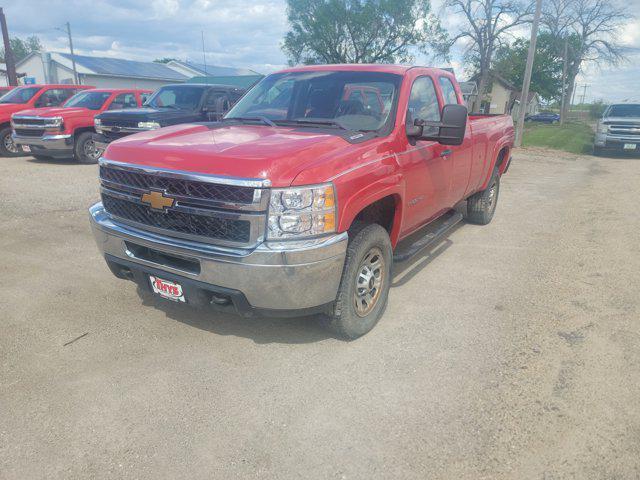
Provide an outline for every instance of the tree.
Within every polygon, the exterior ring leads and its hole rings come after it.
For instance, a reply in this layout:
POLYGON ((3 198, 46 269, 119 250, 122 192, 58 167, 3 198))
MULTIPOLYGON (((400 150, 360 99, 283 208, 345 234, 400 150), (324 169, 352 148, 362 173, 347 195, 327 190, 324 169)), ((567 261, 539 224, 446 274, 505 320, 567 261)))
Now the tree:
POLYGON ((411 61, 411 48, 431 45, 435 48, 442 48, 444 35, 437 18, 430 13, 430 0, 287 0, 290 31, 286 34, 283 45, 283 49, 292 64, 299 63, 309 64, 326 63, 390 63, 411 61))
POLYGON ((532 9, 532 4, 522 2, 518 0, 447 0, 445 5, 464 17, 463 25, 451 41, 451 46, 459 41, 466 41, 466 56, 473 59, 477 65, 479 76, 478 95, 472 108, 473 111, 478 111, 486 93, 493 59, 497 49, 504 44, 506 35, 514 28, 530 21, 532 9))
MULTIPOLYGON (((599 65, 616 65, 625 59, 626 52, 623 46, 616 41, 616 35, 630 16, 625 7, 618 6, 609 0, 548 0, 543 19, 546 27, 555 38, 557 45, 563 44, 567 39, 567 80, 564 95, 566 99, 570 99, 575 88, 576 78, 585 64, 592 63, 599 65)), ((565 101, 561 115, 565 119, 569 106, 569 101, 565 101)))
MULTIPOLYGON (((559 55, 555 39, 550 33, 545 31, 538 36, 530 89, 546 101, 560 100, 562 88, 562 59, 559 55)), ((530 40, 519 38, 510 45, 502 45, 497 49, 493 63, 492 70, 514 85, 522 85, 530 40)))
MULTIPOLYGON (((38 37, 34 35, 29 37, 24 40, 17 37, 10 38, 10 46, 13 53, 15 62, 18 62, 30 54, 30 53, 43 51, 43 47, 38 37)), ((0 51, 0 56, 4 62, 5 51, 3 47, 0 51)))

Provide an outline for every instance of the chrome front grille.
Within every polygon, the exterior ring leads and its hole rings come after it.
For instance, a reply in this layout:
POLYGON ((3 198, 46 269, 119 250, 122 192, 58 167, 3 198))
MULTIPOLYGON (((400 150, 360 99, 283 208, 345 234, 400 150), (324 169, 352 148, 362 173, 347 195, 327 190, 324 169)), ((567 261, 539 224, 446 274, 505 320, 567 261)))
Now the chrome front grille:
POLYGON ((40 128, 44 127, 46 123, 45 118, 33 117, 26 117, 14 116, 13 121, 14 125, 18 128, 24 127, 25 128, 40 128))
POLYGON ((179 178, 172 178, 136 171, 112 168, 102 165, 100 169, 100 176, 103 182, 108 182, 117 186, 124 186, 148 190, 153 189, 164 191, 170 195, 177 195, 202 200, 211 200, 225 203, 253 204, 255 189, 250 187, 242 187, 209 183, 179 178))
POLYGON ((268 180, 241 179, 197 174, 125 164, 102 159, 100 163, 100 176, 102 200, 105 210, 117 221, 170 236, 228 246, 248 247, 255 246, 264 239, 268 198, 268 180), (165 197, 173 199, 173 204, 163 209, 154 209, 143 201, 143 195, 158 191, 165 197))
POLYGON ((32 128, 15 128, 14 130, 16 134, 16 135, 20 136, 29 137, 40 137, 44 135, 45 130, 41 128, 40 129, 32 128))
POLYGON ((636 137, 640 138, 640 124, 636 123, 610 123, 604 122, 608 127, 608 133, 615 135, 625 136, 636 137))

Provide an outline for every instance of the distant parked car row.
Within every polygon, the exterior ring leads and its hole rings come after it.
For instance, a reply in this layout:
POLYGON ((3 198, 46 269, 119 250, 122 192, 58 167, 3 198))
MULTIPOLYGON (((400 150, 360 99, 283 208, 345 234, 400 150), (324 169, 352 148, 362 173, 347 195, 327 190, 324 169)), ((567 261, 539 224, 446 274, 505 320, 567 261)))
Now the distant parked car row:
POLYGON ((70 157, 81 163, 96 163, 107 144, 114 140, 133 133, 182 123, 202 121, 214 121, 220 119, 244 93, 244 89, 223 85, 185 84, 164 86, 152 94, 152 90, 134 89, 97 89, 91 86, 62 84, 58 85, 32 85, 17 87, 4 93, 0 90, 0 156, 18 156, 27 153, 39 159, 70 157))
POLYGON ((537 122, 550 124, 554 124, 559 123, 560 119, 560 115, 556 113, 550 112, 542 112, 532 115, 528 115, 525 117, 525 121, 530 122, 537 122))

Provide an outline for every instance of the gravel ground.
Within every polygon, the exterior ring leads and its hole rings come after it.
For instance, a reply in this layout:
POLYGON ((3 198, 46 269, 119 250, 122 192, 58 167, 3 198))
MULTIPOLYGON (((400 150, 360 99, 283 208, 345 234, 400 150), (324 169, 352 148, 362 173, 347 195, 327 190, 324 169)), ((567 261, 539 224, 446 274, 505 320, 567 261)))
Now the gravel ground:
POLYGON ((0 479, 80 478, 201 479, 259 478, 272 479, 640 479, 640 216, 638 210, 640 159, 604 159, 538 150, 519 151, 503 183, 496 217, 490 226, 461 225, 442 243, 397 271, 385 317, 369 335, 349 344, 332 338, 310 319, 248 319, 141 303, 132 284, 113 278, 99 255, 89 230, 86 208, 97 196, 97 167, 63 162, 39 162, 29 158, 0 159, 1 293, 0 300, 0 479))

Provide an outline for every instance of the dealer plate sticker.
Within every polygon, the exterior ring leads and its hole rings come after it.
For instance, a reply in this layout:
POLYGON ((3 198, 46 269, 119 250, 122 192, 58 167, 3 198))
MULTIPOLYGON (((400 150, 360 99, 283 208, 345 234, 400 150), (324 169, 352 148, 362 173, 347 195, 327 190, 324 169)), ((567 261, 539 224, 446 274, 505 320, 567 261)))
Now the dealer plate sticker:
POLYGON ((180 284, 161 279, 157 277, 149 275, 152 288, 154 292, 162 297, 173 301, 180 302, 185 302, 185 298, 183 292, 182 286, 180 284))
POLYGON ((623 148, 626 150, 635 150, 636 148, 636 144, 624 144, 623 148))
POLYGON ((31 150, 30 146, 26 145, 22 145, 22 151, 25 152, 31 152, 31 150))

